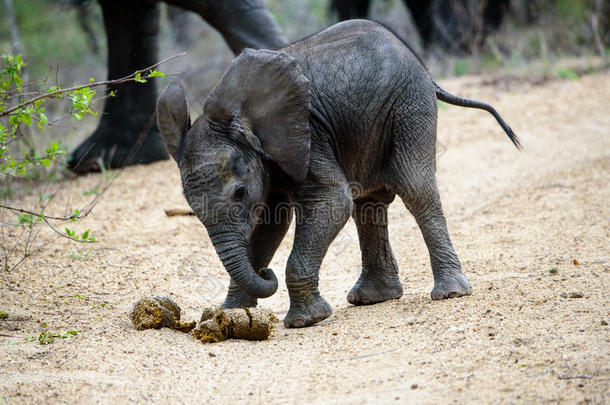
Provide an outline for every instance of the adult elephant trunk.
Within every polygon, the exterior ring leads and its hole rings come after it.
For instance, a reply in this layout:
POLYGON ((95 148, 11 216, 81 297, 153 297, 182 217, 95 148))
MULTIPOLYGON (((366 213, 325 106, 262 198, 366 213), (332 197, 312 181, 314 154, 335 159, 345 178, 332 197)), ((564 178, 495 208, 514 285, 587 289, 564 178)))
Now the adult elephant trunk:
POLYGON ((210 239, 214 245, 215 249, 225 268, 233 280, 243 292, 258 298, 265 298, 274 294, 278 287, 278 281, 275 275, 271 269, 264 269, 257 273, 250 262, 247 250, 247 241, 245 236, 249 233, 246 232, 219 224, 207 228, 210 239))

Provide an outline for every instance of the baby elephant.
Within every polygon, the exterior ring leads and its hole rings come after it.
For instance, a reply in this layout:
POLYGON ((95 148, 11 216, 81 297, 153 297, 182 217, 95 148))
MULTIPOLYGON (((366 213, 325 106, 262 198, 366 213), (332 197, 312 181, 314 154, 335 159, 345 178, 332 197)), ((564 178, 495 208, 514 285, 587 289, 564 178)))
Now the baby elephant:
POLYGON ((388 237, 387 209, 397 193, 417 221, 428 248, 434 280, 431 296, 435 300, 469 295, 473 291, 450 241, 435 179, 437 99, 460 106, 483 109, 492 113, 515 145, 519 146, 516 136, 491 105, 450 95, 438 86, 410 48, 383 26, 370 21, 352 20, 331 27, 311 37, 276 51, 246 49, 236 58, 206 100, 203 114, 191 125, 184 87, 170 83, 157 102, 158 124, 169 152, 179 165, 185 197, 204 226, 231 280, 223 308, 257 306, 257 298, 270 297, 279 285, 271 269, 266 268, 295 215, 296 219, 295 241, 286 266, 286 280, 291 306, 284 320, 285 327, 305 327, 327 318, 333 311, 318 290, 318 272, 328 247, 351 216, 356 223, 362 256, 362 273, 346 299, 353 305, 372 304, 401 297, 403 290, 388 237))

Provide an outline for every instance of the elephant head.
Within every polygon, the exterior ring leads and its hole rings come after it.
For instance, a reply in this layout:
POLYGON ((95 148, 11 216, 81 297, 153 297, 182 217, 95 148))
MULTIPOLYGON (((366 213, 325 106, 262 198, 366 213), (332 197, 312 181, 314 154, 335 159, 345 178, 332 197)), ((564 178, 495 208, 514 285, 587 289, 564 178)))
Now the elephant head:
POLYGON ((296 181, 302 181, 307 174, 310 150, 310 132, 308 122, 310 103, 309 82, 302 73, 295 59, 282 52, 246 49, 232 62, 219 83, 206 98, 203 115, 191 126, 187 99, 183 86, 175 83, 169 85, 160 96, 157 105, 157 119, 166 147, 180 168, 183 187, 187 201, 206 228, 217 253, 227 271, 242 291, 259 298, 271 296, 277 290, 277 280, 271 269, 254 269, 249 259, 247 247, 258 216, 259 208, 265 201, 270 182, 267 168, 269 164, 276 164, 286 174, 296 181))

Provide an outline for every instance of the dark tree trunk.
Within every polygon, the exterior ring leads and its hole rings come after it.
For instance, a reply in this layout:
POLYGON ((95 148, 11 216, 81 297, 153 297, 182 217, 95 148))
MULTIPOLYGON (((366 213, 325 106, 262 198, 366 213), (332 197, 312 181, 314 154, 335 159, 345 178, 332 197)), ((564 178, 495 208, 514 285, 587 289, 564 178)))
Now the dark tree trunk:
MULTIPOLYGON (((114 168, 129 164, 145 163, 169 158, 161 141, 160 134, 154 122, 154 112, 157 95, 154 80, 144 84, 129 82, 107 89, 107 92, 114 91, 117 96, 107 98, 102 116, 98 127, 92 135, 74 151, 69 162, 72 169, 78 172, 84 172, 101 169, 97 160, 102 159, 104 166, 114 168)), ((103 15, 108 47, 108 80, 125 77, 137 70, 152 65, 158 61, 157 43, 160 17, 159 4, 153 0, 145 0, 122 2, 111 0, 99 0, 103 15)))

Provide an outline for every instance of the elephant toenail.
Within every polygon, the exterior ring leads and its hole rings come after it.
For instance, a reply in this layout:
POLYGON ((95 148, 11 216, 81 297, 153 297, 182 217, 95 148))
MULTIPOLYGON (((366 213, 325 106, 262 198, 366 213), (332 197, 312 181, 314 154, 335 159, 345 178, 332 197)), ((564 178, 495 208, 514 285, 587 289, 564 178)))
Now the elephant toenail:
POLYGON ((431 295, 431 298, 434 300, 442 300, 444 297, 442 292, 440 291, 433 291, 431 295))

